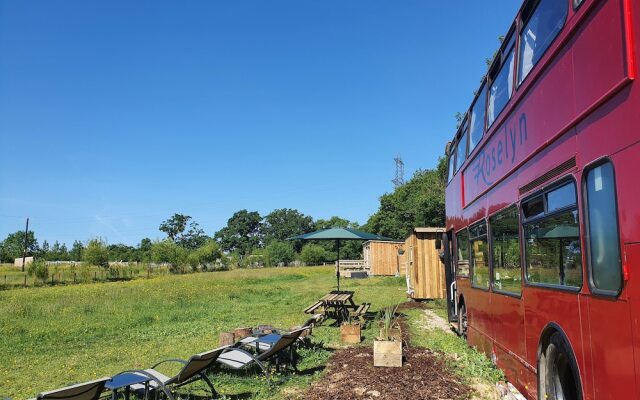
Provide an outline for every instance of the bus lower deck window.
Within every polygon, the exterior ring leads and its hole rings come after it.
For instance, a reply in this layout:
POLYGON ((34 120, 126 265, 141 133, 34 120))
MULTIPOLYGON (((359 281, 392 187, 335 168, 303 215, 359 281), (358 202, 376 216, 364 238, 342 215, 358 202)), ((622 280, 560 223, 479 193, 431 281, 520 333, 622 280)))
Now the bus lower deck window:
POLYGON ((492 242, 493 282, 494 290, 502 291, 514 294, 520 294, 522 289, 521 274, 520 246, 519 239, 519 218, 517 206, 513 206, 508 209, 498 214, 491 218, 490 223, 492 242))
MULTIPOLYGON (((524 232, 526 264, 526 275, 529 282, 550 285, 578 288, 582 287, 582 264, 580 236, 575 184, 572 182, 545 193, 546 199, 563 199, 555 205, 553 200, 545 202, 544 214, 536 214, 535 218, 526 219, 524 223, 524 232), (557 210, 558 203, 565 207, 561 210, 557 210)), ((523 201, 523 209, 528 208, 528 203, 523 201)), ((538 201, 539 197, 532 200, 530 201, 538 201)))

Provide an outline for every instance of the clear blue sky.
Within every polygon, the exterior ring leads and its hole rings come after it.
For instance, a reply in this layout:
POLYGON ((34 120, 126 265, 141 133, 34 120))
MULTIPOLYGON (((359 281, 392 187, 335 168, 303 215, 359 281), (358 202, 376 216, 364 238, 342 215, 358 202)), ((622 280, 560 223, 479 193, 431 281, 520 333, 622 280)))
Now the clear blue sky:
POLYGON ((265 214, 276 208, 295 208, 317 219, 337 215, 363 223, 378 208, 380 194, 391 191, 395 154, 402 154, 408 179, 417 168, 432 168, 455 130, 454 114, 467 108, 486 68, 485 61, 498 46, 497 36, 506 32, 521 2, 517 1, 214 1, 0 1, 0 239, 23 227, 27 215, 39 240, 71 242, 99 236, 113 243, 137 244, 142 237, 159 238, 158 224, 176 211, 190 215, 212 236, 235 211, 245 208, 265 214))

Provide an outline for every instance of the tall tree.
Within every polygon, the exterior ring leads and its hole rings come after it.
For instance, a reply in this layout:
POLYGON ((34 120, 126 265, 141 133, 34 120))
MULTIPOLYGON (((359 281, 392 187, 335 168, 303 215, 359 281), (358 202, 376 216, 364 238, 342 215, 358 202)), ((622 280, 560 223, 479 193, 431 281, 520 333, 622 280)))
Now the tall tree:
POLYGON ((76 239, 73 243, 72 248, 69 254, 70 260, 73 261, 82 261, 83 259, 84 246, 81 241, 77 240, 76 239))
MULTIPOLYGON (((268 244, 274 241, 283 241, 292 236, 307 233, 314 230, 314 223, 312 217, 305 215, 294 209, 283 208, 275 210, 268 214, 264 219, 263 230, 265 243, 268 244)), ((296 251, 300 251, 302 246, 301 242, 295 242, 293 245, 296 251)))
MULTIPOLYGON (((4 241, 0 242, 0 259, 6 263, 13 263, 15 258, 22 257, 25 244, 25 231, 18 231, 8 235, 4 241)), ((33 231, 28 231, 27 236, 27 255, 37 255, 40 251, 37 240, 33 231)))
POLYGON ((136 261, 149 262, 151 261, 151 257, 152 243, 151 239, 147 238, 143 238, 139 244, 137 248, 137 257, 136 261))
POLYGON ((162 222, 159 228, 159 230, 167 234, 168 239, 175 242, 179 235, 183 233, 187 227, 188 222, 191 220, 191 217, 183 214, 175 213, 172 217, 162 222))
POLYGON ((40 252, 40 258, 41 258, 45 260, 50 260, 50 247, 48 242, 46 241, 48 240, 44 240, 41 247, 40 252))
POLYGON ((193 221, 191 216, 176 213, 170 218, 162 222, 159 228, 159 230, 166 233, 169 240, 188 249, 194 249, 203 245, 209 238, 204 233, 204 232, 195 221, 193 221))
POLYGON ((380 206, 377 212, 370 217, 365 228, 371 232, 396 239, 404 239, 409 232, 411 228, 420 226, 433 227, 443 226, 445 219, 445 210, 444 195, 446 176, 446 160, 441 158, 436 169, 430 170, 418 170, 411 179, 391 193, 383 194, 380 199, 380 206))
POLYGON ((259 247, 263 244, 262 223, 262 218, 258 212, 250 212, 246 210, 242 210, 235 213, 228 221, 227 226, 223 228, 215 234, 214 238, 220 245, 223 250, 229 252, 236 252, 243 256, 250 254, 253 249, 259 247))

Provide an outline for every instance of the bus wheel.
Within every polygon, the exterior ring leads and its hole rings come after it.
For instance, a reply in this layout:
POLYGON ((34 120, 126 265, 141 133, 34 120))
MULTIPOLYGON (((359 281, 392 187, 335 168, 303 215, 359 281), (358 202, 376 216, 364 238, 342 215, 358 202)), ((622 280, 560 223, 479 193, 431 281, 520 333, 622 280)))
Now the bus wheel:
POLYGON ((555 400, 581 400, 580 391, 578 385, 577 372, 574 368, 575 364, 572 353, 565 341, 560 334, 556 332, 550 337, 549 344, 546 349, 545 353, 541 359, 541 368, 539 370, 541 387, 540 396, 541 399, 555 400))
POLYGON ((466 307, 463 303, 459 310, 458 331, 458 335, 462 337, 466 340, 467 338, 468 321, 467 316, 466 307))

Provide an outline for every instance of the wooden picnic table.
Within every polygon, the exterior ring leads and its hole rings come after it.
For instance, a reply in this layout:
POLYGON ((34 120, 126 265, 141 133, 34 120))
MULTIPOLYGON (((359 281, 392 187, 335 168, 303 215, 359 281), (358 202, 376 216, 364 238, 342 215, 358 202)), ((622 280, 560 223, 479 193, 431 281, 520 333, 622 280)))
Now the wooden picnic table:
POLYGON ((339 291, 335 290, 323 296, 315 303, 304 310, 305 313, 314 313, 321 309, 320 313, 324 319, 328 318, 332 318, 339 322, 347 321, 351 316, 359 317, 367 311, 370 305, 366 304, 359 306, 353 301, 354 291, 339 291))

